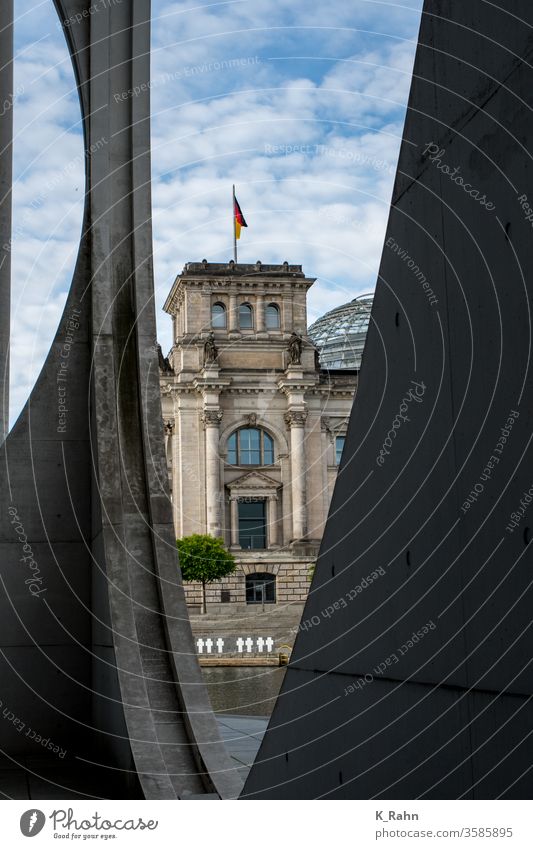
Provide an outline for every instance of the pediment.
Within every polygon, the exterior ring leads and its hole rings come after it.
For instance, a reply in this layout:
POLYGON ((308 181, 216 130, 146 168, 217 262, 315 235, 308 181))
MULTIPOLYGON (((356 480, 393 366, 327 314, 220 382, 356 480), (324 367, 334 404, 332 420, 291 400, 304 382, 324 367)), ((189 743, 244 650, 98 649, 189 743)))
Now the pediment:
POLYGON ((227 484, 228 488, 232 493, 237 494, 241 491, 246 491, 255 490, 264 492, 267 491, 275 491, 280 487, 280 483, 272 478, 258 471, 252 471, 244 474, 238 478, 227 484))

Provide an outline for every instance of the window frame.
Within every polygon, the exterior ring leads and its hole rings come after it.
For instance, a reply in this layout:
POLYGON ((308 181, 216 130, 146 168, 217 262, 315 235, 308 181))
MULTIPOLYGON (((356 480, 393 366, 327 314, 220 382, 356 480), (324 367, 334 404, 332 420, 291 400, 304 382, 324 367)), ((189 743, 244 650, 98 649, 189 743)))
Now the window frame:
POLYGON ((277 596, 277 577, 274 573, 262 572, 255 572, 246 575, 245 586, 245 594, 246 604, 262 604, 262 599, 258 600, 252 599, 250 597, 255 586, 261 583, 270 585, 270 598, 266 598, 267 592, 265 592, 264 604, 276 604, 277 596))
POLYGON ((278 304, 274 302, 271 302, 267 304, 265 311, 265 325, 267 330, 273 330, 273 331, 281 329, 281 313, 280 308, 278 304), (276 324, 274 325, 269 324, 269 311, 271 308, 275 311, 276 319, 276 324))
POLYGON ((242 550, 247 551, 251 551, 266 550, 268 542, 267 536, 268 528, 266 499, 258 498, 252 501, 248 500, 242 500, 238 501, 238 532, 239 544, 242 550), (260 516, 241 516, 241 508, 249 508, 252 504, 261 506, 260 516), (251 545, 247 547, 243 545, 243 537, 249 536, 251 541, 259 540, 263 545, 251 545), (255 522, 257 524, 250 524, 255 522))
POLYGON ((346 434, 337 434, 335 437, 335 443, 334 447, 335 451, 335 466, 339 466, 341 462, 343 452, 345 447, 346 441, 346 434), (342 439, 342 447, 339 454, 338 441, 342 439))
POLYGON ((225 304, 221 301, 217 301, 211 305, 211 328, 215 330, 223 330, 227 329, 227 309, 225 304), (223 325, 219 325, 215 323, 214 309, 217 307, 221 307, 221 311, 218 315, 223 318, 223 325))
POLYGON ((233 466, 258 467, 272 466, 275 462, 275 440, 264 428, 255 426, 253 427, 244 425, 237 428, 229 435, 226 445, 226 450, 227 454, 226 459, 228 464, 233 466), (241 444, 241 434, 244 432, 255 432, 259 434, 259 447, 254 449, 252 441, 249 443, 249 447, 243 448, 241 444), (259 462, 243 462, 242 454, 252 455, 255 451, 259 451, 259 462))
POLYGON ((244 302, 239 304, 238 313, 238 325, 240 330, 253 330, 255 325, 254 320, 254 310, 252 305, 248 302, 244 302), (247 308, 247 314, 250 318, 250 324, 248 325, 242 323, 242 316, 241 311, 243 308, 247 308))

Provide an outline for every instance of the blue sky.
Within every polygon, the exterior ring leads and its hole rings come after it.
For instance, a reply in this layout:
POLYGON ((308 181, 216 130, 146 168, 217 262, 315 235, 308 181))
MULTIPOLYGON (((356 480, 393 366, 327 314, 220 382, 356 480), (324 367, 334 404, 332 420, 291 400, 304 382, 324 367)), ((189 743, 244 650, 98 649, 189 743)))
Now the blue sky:
MULTIPOLYGON (((344 0, 314 3, 309 0, 231 0, 225 3, 153 0, 152 109, 154 258, 159 339, 166 351, 171 345, 170 321, 160 308, 178 271, 190 260, 227 261, 232 255, 231 184, 236 183, 237 195, 249 226, 239 242, 239 260, 302 263, 307 274, 318 278, 309 296, 309 321, 336 305, 374 289, 401 136, 420 19, 421 0, 403 3, 344 0)), ((15 0, 16 75, 12 335, 12 419, 18 414, 38 374, 60 318, 75 261, 81 225, 84 185, 80 114, 71 65, 52 1, 15 0)))

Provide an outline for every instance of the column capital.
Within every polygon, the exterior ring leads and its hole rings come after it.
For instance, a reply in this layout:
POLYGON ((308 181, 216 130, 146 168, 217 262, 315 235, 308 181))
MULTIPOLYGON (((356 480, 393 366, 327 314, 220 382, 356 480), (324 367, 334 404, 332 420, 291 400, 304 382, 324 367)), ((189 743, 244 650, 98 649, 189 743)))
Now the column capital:
POLYGON ((222 411, 218 410, 204 410, 201 418, 204 428, 213 427, 218 428, 222 419, 223 415, 222 411))
POLYGON ((307 417, 307 410, 302 410, 300 411, 288 411, 284 417, 286 424, 289 429, 293 427, 304 427, 307 417))

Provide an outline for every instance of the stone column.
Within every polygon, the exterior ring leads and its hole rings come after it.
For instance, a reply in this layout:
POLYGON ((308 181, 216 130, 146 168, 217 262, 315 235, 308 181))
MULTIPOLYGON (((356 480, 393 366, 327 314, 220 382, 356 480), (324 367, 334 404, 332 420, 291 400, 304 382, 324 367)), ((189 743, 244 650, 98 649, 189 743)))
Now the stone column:
POLYGON ((177 538, 183 536, 182 515, 183 515, 182 504, 182 475, 180 451, 180 441, 178 429, 178 420, 177 418, 172 440, 172 507, 175 530, 177 538))
POLYGON ((231 549, 240 549, 239 538, 239 530, 238 507, 238 498, 233 496, 230 498, 231 512, 231 549))
POLYGON ((262 294, 258 294, 256 300, 256 331, 259 333, 263 333, 265 330, 265 316, 264 297, 262 294))
POLYGON ((13 0, 0 0, 0 105, 2 109, 2 115, 0 119, 0 444, 7 434, 9 419, 9 372, 10 326, 11 257, 12 155, 13 111, 13 0))
POLYGON ((169 484, 171 492, 172 501, 175 501, 175 479, 174 456, 174 441, 173 436, 175 428, 175 422, 172 420, 167 420, 164 424, 165 455, 167 470, 168 472, 169 462, 169 455, 171 459, 171 468, 169 484))
POLYGON ((291 459, 291 479, 293 540, 303 539, 307 533, 306 505, 306 477, 305 454, 305 423, 307 415, 306 411, 290 411, 286 416, 286 421, 290 431, 291 459))
POLYGON ((329 426, 329 422, 323 419, 321 430, 321 455, 322 477, 322 514, 321 529, 320 533, 322 534, 328 514, 330 501, 329 492, 329 476, 328 472, 329 462, 329 456, 331 437, 329 426))
POLYGON ((219 439, 219 426, 222 416, 222 412, 218 410, 205 410, 202 417, 205 433, 206 502, 207 534, 217 537, 221 537, 221 523, 220 519, 221 513, 220 470, 219 439))
POLYGON ((238 318, 237 297, 235 293, 230 293, 229 298, 228 330, 230 332, 234 332, 238 331, 238 318))
POLYGON ((268 497, 267 505, 268 503, 268 538, 267 547, 270 548, 278 547, 277 509, 277 495, 272 495, 268 497))

